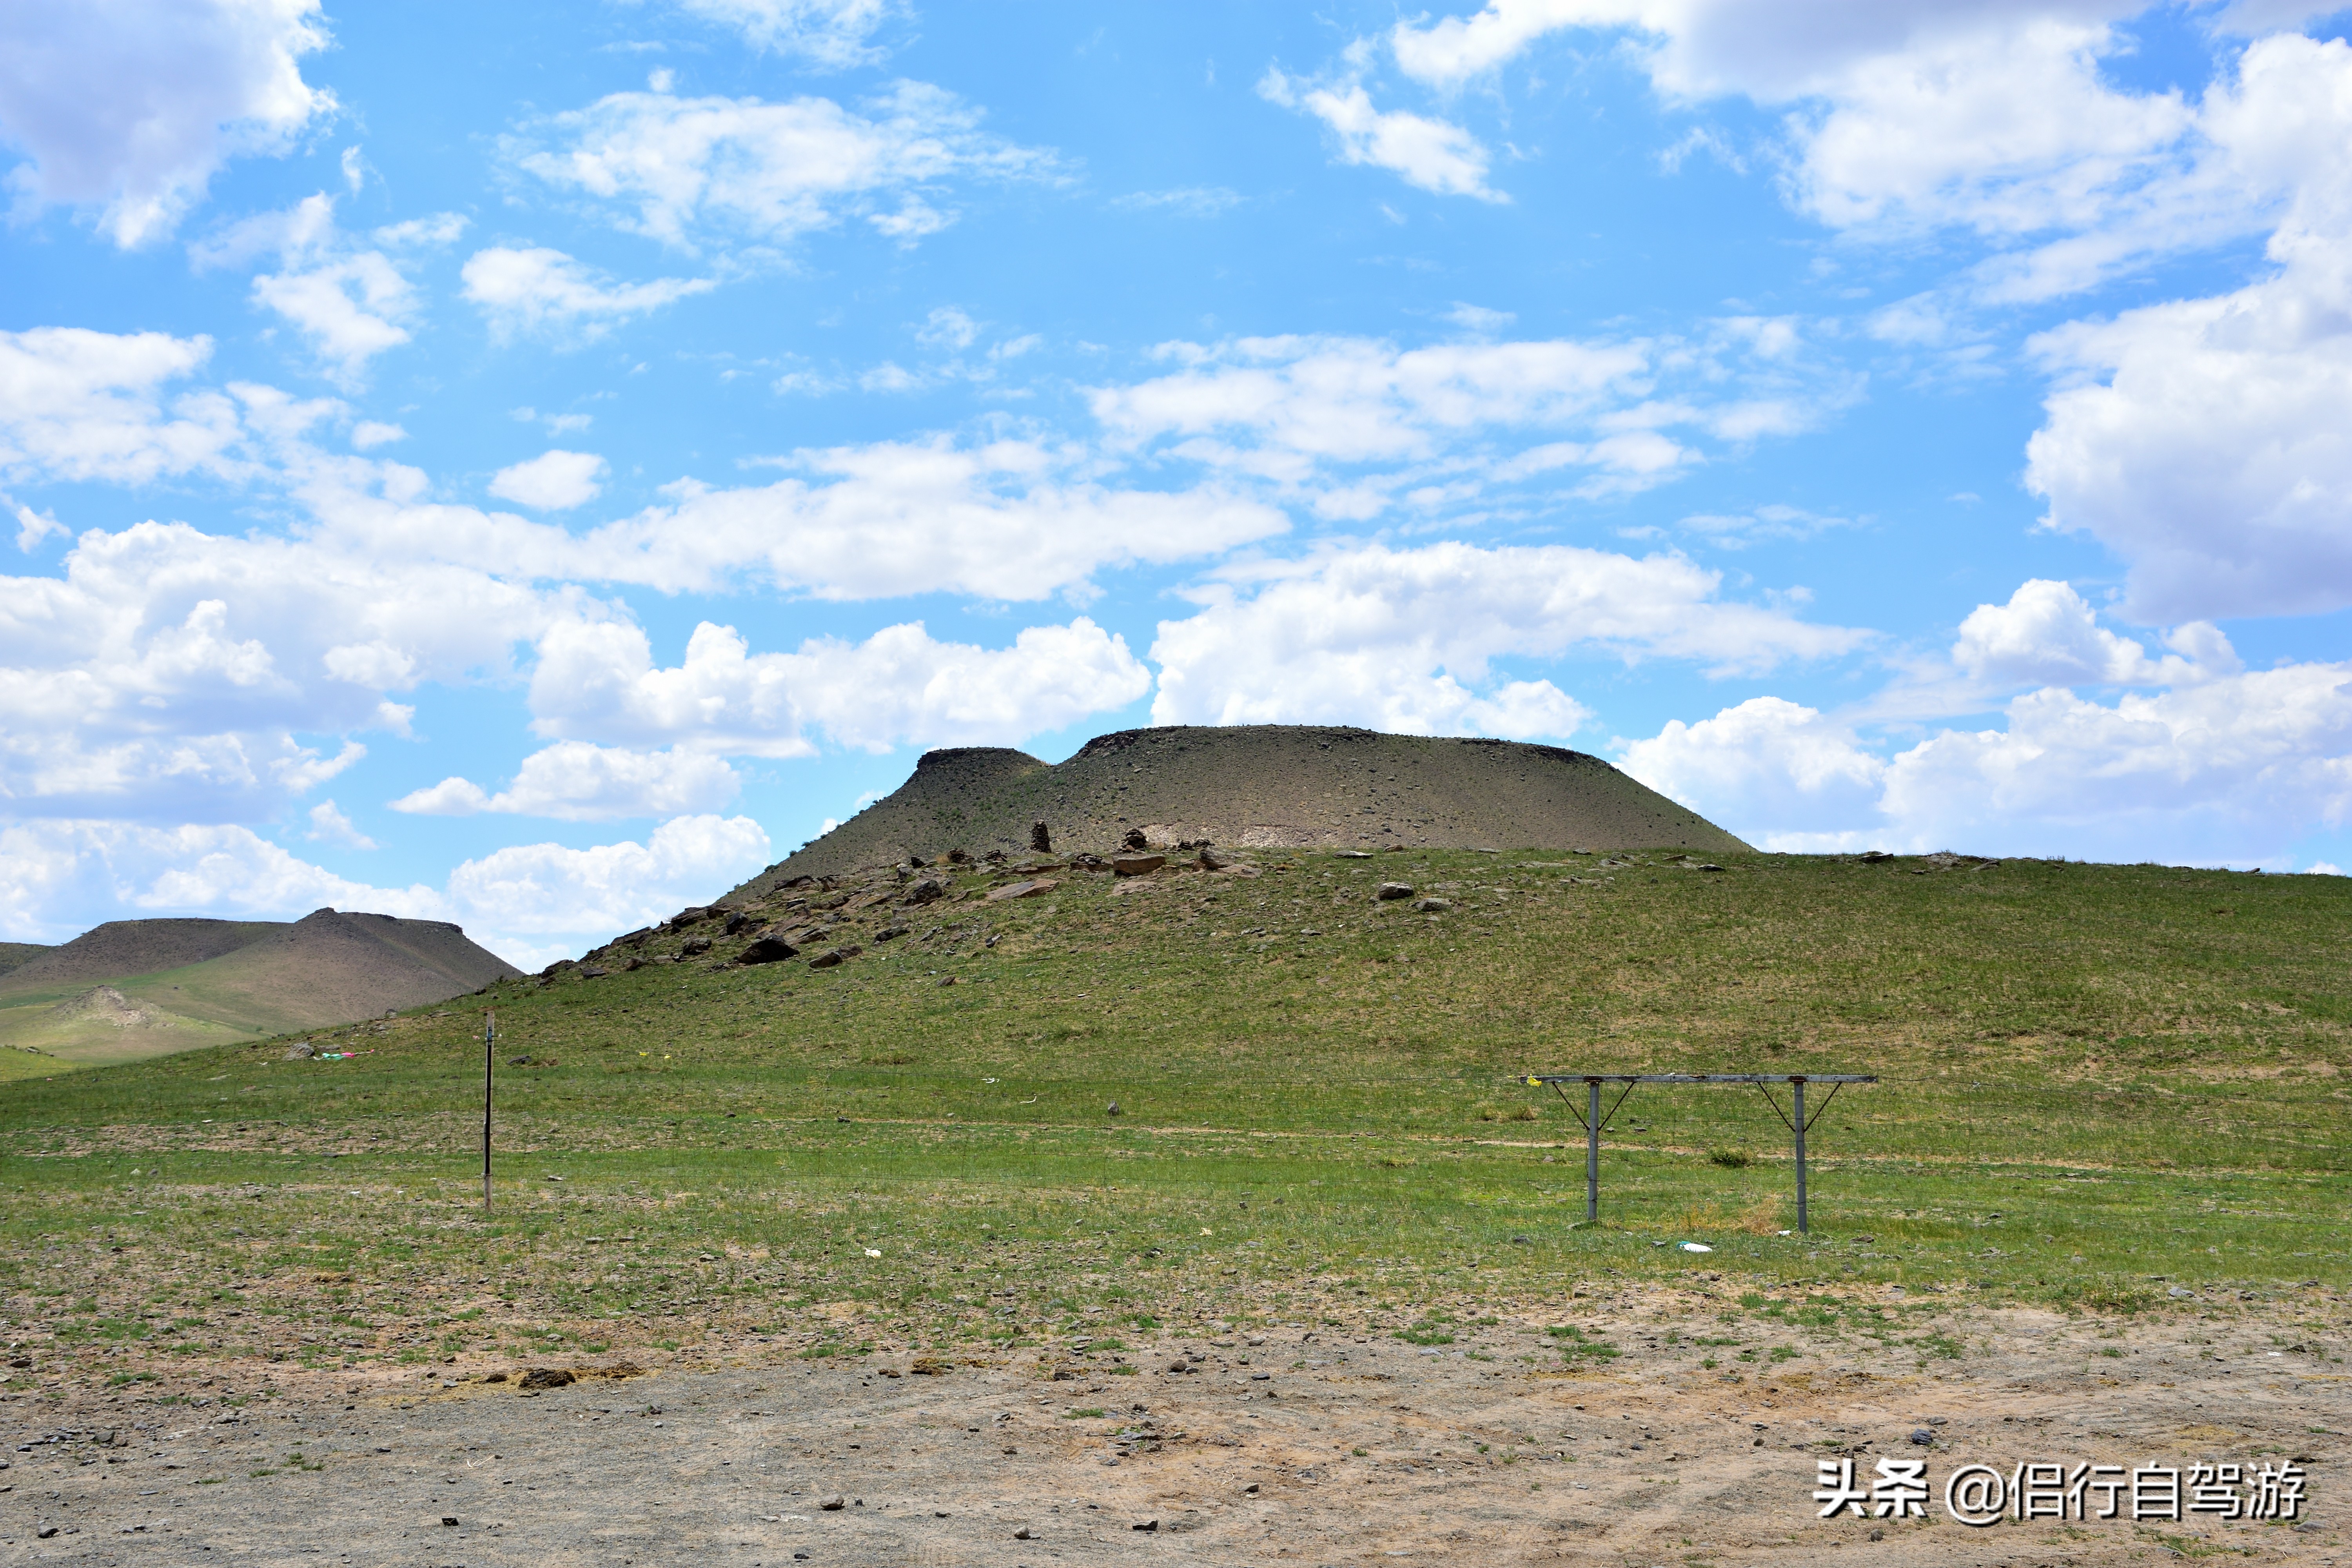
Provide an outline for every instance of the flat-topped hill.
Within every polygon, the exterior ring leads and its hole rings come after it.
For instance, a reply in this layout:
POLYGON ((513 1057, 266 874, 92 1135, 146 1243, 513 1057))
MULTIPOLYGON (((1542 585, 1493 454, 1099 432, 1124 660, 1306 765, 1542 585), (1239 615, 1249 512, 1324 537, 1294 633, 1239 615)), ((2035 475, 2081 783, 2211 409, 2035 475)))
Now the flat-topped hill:
POLYGON ((1501 741, 1402 736, 1348 727, 1243 726, 1150 728, 1101 735, 1059 765, 1007 748, 957 748, 925 753, 907 784, 753 879, 742 891, 757 892, 797 874, 829 874, 919 855, 1027 849, 1034 823, 1045 822, 1056 849, 1108 849, 1134 827, 1156 842, 1205 839, 1224 847, 1328 848, 1359 847, 1576 848, 1670 847, 1719 855, 1747 849, 1742 841, 1594 756, 1561 748, 1501 741))

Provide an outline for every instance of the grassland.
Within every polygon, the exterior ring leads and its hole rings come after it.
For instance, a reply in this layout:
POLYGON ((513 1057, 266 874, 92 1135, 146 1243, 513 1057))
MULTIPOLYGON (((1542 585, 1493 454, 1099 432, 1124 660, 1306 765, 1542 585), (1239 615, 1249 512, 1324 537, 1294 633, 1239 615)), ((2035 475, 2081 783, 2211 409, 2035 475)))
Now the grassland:
POLYGON ((251 1353, 342 1365, 558 1348, 689 1345, 704 1334, 760 1335, 808 1353, 853 1352, 882 1335, 935 1348, 1024 1346, 1084 1325, 1255 1321, 1329 1313, 1434 1342, 1481 1305, 1710 1271, 1748 1286, 1759 1321, 1871 1337, 1925 1359, 1946 1350, 1905 1315, 1958 1299, 2119 1312, 2347 1284, 2345 1113, 2352 881, 2139 867, 1738 857, 1704 872, 1663 858, 1429 853, 1263 856, 1255 877, 1169 872, 1135 885, 1070 872, 1045 896, 984 902, 1012 874, 974 869, 903 935, 832 969, 715 964, 728 953, 497 989, 499 1155, 493 1212, 479 1197, 480 1012, 451 1006, 310 1038, 362 1056, 288 1062, 276 1040, 0 1086, 0 1284, 22 1387, 58 1373, 251 1353), (1602 1223, 1585 1226, 1581 1132, 1559 1101, 1507 1081, 1518 1071, 1875 1071, 1830 1106, 1813 1132, 1813 1234, 1793 1237, 1786 1131, 1753 1089, 1642 1089, 1617 1113, 1603 1154, 1602 1223), (1436 914, 1371 897, 1385 878, 1452 900, 1436 914))

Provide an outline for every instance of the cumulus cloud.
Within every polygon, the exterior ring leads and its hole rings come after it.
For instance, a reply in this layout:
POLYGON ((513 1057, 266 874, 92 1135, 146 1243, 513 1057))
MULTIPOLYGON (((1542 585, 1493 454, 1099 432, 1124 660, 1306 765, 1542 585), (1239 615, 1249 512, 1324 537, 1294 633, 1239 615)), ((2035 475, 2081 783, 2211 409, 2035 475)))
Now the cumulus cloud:
POLYGON ((493 795, 463 777, 452 777, 389 803, 394 810, 418 815, 463 816, 491 812, 580 821, 636 816, 667 816, 715 809, 734 799, 741 781, 723 759, 703 752, 678 750, 647 751, 604 747, 583 742, 562 742, 526 757, 510 787, 493 795))
POLYGON ((1985 853, 2060 854, 2084 858, 2258 861, 2278 858, 2316 826, 2340 826, 2352 805, 2352 663, 2308 663, 2215 678, 2180 689, 2126 694, 2106 704, 2049 686, 2010 701, 2001 729, 1943 729, 1891 754, 1833 716, 1777 699, 1756 699, 1696 723, 1669 722, 1655 738, 1621 743, 1623 765, 1637 777, 1766 847, 1794 852, 1883 847, 1905 851, 1952 847, 1985 853))
POLYGON ((475 253, 460 268, 464 296, 486 313, 496 334, 506 337, 520 331, 547 331, 584 340, 595 338, 617 323, 716 287, 709 279, 660 279, 635 284, 619 284, 563 252, 546 247, 517 248, 496 246, 475 253))
POLYGON ((446 897, 452 908, 468 912, 499 940, 494 950, 511 955, 520 948, 546 952, 549 938, 569 938, 557 951, 577 952, 587 943, 663 918, 686 903, 700 900, 763 869, 771 859, 769 836, 751 818, 705 815, 677 817, 658 826, 645 842, 626 841, 577 849, 550 843, 506 847, 458 866, 447 879, 446 897))
POLYGON ((16 816, 257 820, 364 754, 355 742, 325 756, 295 737, 406 726, 405 709, 388 699, 424 680, 456 681, 508 667, 510 645, 547 622, 550 610, 538 594, 466 567, 339 550, 318 541, 212 536, 184 524, 142 523, 119 531, 85 531, 64 558, 62 576, 0 578, 0 795, 16 816))
POLYGON ((208 337, 177 338, 160 332, 113 334, 83 329, 49 327, 0 334, 0 472, 17 479, 91 480, 133 485, 198 471, 225 477, 242 468, 236 451, 244 435, 235 402, 215 389, 194 389, 166 400, 165 387, 193 374, 209 357, 213 342, 208 337))
POLYGON ((1477 140, 1460 126, 1402 110, 1379 110, 1360 81, 1349 79, 1326 84, 1305 83, 1270 67, 1256 87, 1260 96, 1270 102, 1313 115, 1332 133, 1341 163, 1383 168, 1398 174, 1410 184, 1439 195, 1465 195, 1495 204, 1510 199, 1486 184, 1490 154, 1477 140))
POLYGON ((816 66, 835 69, 877 63, 888 52, 872 43, 874 34, 902 7, 894 0, 674 0, 685 12, 732 28, 756 49, 796 56, 816 66))
POLYGON ((2178 652, 2152 660, 2142 644, 2097 626, 2093 607, 2068 584, 2037 579, 2023 584, 2004 605, 1981 605, 1962 621, 1952 656, 1954 663, 1973 679, 1997 685, 2178 685, 2238 671, 2242 667, 2225 637, 2210 623, 2191 623, 2175 629, 2166 639, 2178 652))
POLYGON ((100 227, 118 245, 128 248, 166 236, 204 196, 211 177, 234 155, 282 153, 298 133, 335 109, 333 95, 302 81, 299 61, 327 43, 317 0, 95 0, 75 5, 21 4, 0 7, 0 135, 28 155, 5 178, 22 205, 64 205, 94 209, 100 227))
POLYGON ((560 449, 552 449, 537 458, 497 470, 488 487, 490 494, 541 510, 569 510, 593 500, 602 492, 601 481, 608 465, 601 456, 560 449))
POLYGON ((1719 600, 1720 577, 1675 555, 1633 557, 1566 546, 1488 549, 1450 542, 1412 550, 1359 547, 1229 580, 1206 591, 1200 614, 1161 623, 1150 656, 1160 667, 1155 723, 1356 722, 1401 732, 1568 735, 1584 725, 1590 712, 1550 683, 1496 678, 1495 660, 1580 653, 1622 660, 1662 658, 1697 660, 1717 673, 1765 670, 1794 659, 1826 657, 1859 647, 1863 634, 1804 623, 1780 611, 1719 600))
POLYGON ((345 879, 310 864, 240 825, 150 826, 113 820, 46 820, 0 824, 0 931, 13 939, 58 942, 94 923, 126 912, 289 921, 321 907, 457 921, 478 942, 517 964, 531 968, 656 918, 759 871, 770 859, 765 831, 749 818, 698 815, 664 821, 646 839, 575 848, 551 843, 509 847, 455 867, 442 886, 376 887, 345 879))
POLYGON ((680 667, 656 668, 643 631, 611 620, 558 625, 542 638, 530 695, 535 727, 549 735, 592 734, 647 743, 667 741, 739 754, 810 755, 819 734, 840 745, 878 752, 901 744, 1012 743, 1134 701, 1150 689, 1150 676, 1120 638, 1080 616, 1066 626, 1025 627, 1006 649, 940 643, 918 622, 884 628, 860 644, 830 637, 807 639, 795 652, 754 654, 739 632, 706 622, 695 628, 680 667))
POLYGON ((2094 535, 2131 564, 2127 605, 2142 618, 2320 612, 2352 603, 2352 447, 2344 439, 2342 412, 2352 394, 2352 174, 2334 153, 2352 133, 2352 47, 2283 37, 2248 49, 2236 142, 2250 161, 2296 189, 2292 207, 2266 246, 2272 275, 2227 294, 2155 304, 2045 333, 2034 345, 2061 383, 2047 401, 2047 421, 2028 445, 2028 484, 2049 501, 2051 523, 2094 535))
POLYGON ((1695 723, 1669 720, 1656 737, 1621 744, 1621 763, 1632 775, 1742 835, 1774 847, 1823 834, 1842 844, 1844 834, 1875 832, 1887 764, 1862 746, 1851 730, 1814 710, 1774 696, 1749 700, 1695 723))
POLYGON ((950 221, 928 198, 949 181, 1057 179, 1061 165, 1051 153, 1018 145, 981 130, 981 113, 941 88, 903 80, 854 111, 822 97, 770 103, 755 98, 684 98, 659 91, 618 93, 541 121, 507 146, 514 163, 552 187, 598 203, 621 227, 690 251, 710 244, 786 241, 856 216, 887 237, 911 241, 950 221))

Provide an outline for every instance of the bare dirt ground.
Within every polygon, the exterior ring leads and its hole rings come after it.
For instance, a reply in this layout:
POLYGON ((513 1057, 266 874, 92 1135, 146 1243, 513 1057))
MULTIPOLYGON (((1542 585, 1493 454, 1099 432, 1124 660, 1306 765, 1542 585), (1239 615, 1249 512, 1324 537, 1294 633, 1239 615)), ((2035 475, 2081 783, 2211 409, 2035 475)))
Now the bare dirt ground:
MULTIPOLYGON (((760 1343, 532 1393, 518 1387, 520 1368, 486 1363, 365 1374, 246 1363, 190 1371, 180 1383, 12 1396, 0 1406, 0 1563, 826 1564, 1585 1563, 1620 1564, 2125 1564, 2215 1555, 2255 1563, 2352 1563, 2339 1524, 2351 1406, 2339 1324, 2315 1340, 2307 1302, 2294 1315, 2189 1315, 2116 1323, 2026 1311, 1954 1313, 1941 1326, 1963 1353, 1925 1361, 1862 1345, 1792 1367, 1627 1356, 1592 1370, 1562 1370, 1541 1315, 1508 1318, 1433 1350, 1328 1325, 1136 1344, 1120 1356, 1024 1352, 919 1376, 911 1355, 763 1362, 760 1343), (1948 1517, 1943 1481, 1957 1466, 2037 1463, 2278 1465, 2294 1459, 2310 1474, 2299 1521, 2039 1521, 1970 1529, 1948 1517), (1817 1517, 1818 1466, 1850 1459, 1864 1485, 1880 1458, 1925 1458, 1932 1491, 1926 1520, 1817 1517)), ((1628 1346, 1692 1324, 1687 1303, 1662 1296, 1576 1317, 1628 1346)))

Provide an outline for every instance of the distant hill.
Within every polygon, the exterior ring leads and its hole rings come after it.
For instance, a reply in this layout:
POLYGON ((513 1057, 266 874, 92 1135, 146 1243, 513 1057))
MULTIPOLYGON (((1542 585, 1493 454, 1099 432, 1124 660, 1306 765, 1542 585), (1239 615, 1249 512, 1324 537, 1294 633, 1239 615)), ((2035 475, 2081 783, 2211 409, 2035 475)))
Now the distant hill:
POLYGON ((87 985, 121 976, 183 967, 226 954, 281 927, 278 922, 235 921, 208 919, 156 919, 105 922, 61 945, 47 949, 0 979, 0 990, 34 985, 87 985))
POLYGON ((738 889, 754 895, 795 874, 830 874, 917 855, 1026 849, 1033 823, 1045 821, 1056 849, 1109 850, 1130 827, 1164 840, 1207 839, 1225 847, 1624 848, 1673 847, 1711 854, 1746 851, 1744 842, 1595 757, 1561 748, 1497 741, 1400 736, 1340 726, 1160 727, 1101 735, 1059 765, 1006 748, 960 748, 926 752, 908 784, 738 889))
MULTIPOLYGON (((291 923, 175 919, 108 922, 0 973, 0 1043, 76 1065, 148 1056, 242 1037, 315 1028, 448 1000, 520 972, 472 942, 454 924, 327 909, 291 923)), ((20 1059, 5 1064, 20 1075, 26 1065, 20 1059)))
POLYGON ((42 944, 10 942, 0 942, 0 976, 5 976, 34 959, 51 951, 48 946, 42 944))

